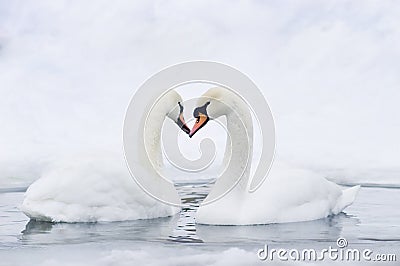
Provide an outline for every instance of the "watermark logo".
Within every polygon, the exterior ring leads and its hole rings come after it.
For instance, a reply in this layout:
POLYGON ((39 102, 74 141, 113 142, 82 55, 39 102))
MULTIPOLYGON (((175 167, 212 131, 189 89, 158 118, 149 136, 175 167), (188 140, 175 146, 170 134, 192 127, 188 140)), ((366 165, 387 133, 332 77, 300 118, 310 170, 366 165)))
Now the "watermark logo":
POLYGON ((346 239, 341 237, 339 237, 336 242, 337 246, 340 248, 344 248, 348 246, 348 243, 346 239))
POLYGON ((195 160, 185 157, 179 149, 178 144, 178 136, 184 134, 190 139, 208 123, 216 122, 221 125, 227 136, 227 143, 224 160, 224 165, 218 179, 218 189, 213 189, 206 199, 202 204, 207 204, 222 198, 242 180, 246 177, 246 187, 249 193, 256 191, 266 178, 273 160, 275 148, 275 128, 272 113, 263 95, 254 83, 246 75, 231 67, 220 63, 203 61, 194 61, 171 66, 157 73, 151 77, 140 86, 132 98, 126 112, 123 131, 123 142, 126 161, 131 175, 136 182, 147 194, 160 201, 175 206, 181 206, 181 202, 173 183, 163 172, 163 155, 170 165, 183 172, 190 173, 203 171, 213 164, 216 152, 216 146, 211 136, 202 140, 200 144, 201 157, 195 160), (184 101, 174 89, 192 83, 214 84, 214 91, 210 91, 204 95, 199 95, 184 101), (258 165, 254 166, 255 171, 253 175, 249 176, 252 154, 253 129, 252 118, 254 118, 261 133, 262 151, 258 165), (224 116, 232 119, 236 123, 227 123, 226 127, 219 119, 224 116), (183 110, 189 110, 193 113, 193 117, 184 117, 183 110), (187 122, 193 118, 195 121, 193 128, 189 128, 187 122), (164 123, 164 120, 170 120, 175 123, 164 123))
POLYGON ((329 247, 321 250, 311 249, 304 249, 300 250, 296 249, 285 249, 281 248, 279 249, 271 248, 266 244, 263 248, 258 250, 257 255, 260 260, 265 261, 323 261, 327 260, 338 261, 361 261, 384 262, 393 262, 397 260, 396 254, 391 254, 375 253, 370 249, 365 249, 361 250, 356 248, 348 248, 348 243, 346 239, 341 237, 336 240, 336 247, 329 246, 329 247))

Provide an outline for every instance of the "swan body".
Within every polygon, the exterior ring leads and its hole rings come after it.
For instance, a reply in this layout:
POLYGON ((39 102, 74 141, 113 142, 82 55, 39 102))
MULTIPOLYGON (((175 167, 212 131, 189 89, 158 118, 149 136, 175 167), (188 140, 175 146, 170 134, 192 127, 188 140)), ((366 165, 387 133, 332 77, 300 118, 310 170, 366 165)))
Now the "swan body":
MULTIPOLYGON (((59 161, 52 165, 30 186, 25 194, 21 209, 27 216, 33 219, 57 222, 81 222, 116 221, 164 217, 176 214, 180 209, 160 202, 147 195, 134 181, 130 175, 125 163, 122 153, 112 153, 103 151, 96 153, 76 156, 59 161)), ((152 178, 156 179, 157 173, 153 171, 153 166, 159 170, 163 168, 160 143, 161 128, 166 117, 176 122, 179 114, 178 102, 183 101, 177 92, 171 90, 160 99, 149 114, 150 119, 146 129, 149 134, 144 138, 144 142, 138 142, 138 150, 147 150, 149 157, 141 155, 141 166, 149 168, 147 173, 151 173, 155 176, 147 176, 148 179, 152 178)), ((177 192, 175 197, 179 198, 177 192)))
POLYGON ((38 180, 29 187, 25 194, 21 209, 30 219, 55 222, 81 222, 120 221, 164 217, 174 215, 180 209, 159 202, 146 194, 133 180, 128 171, 122 154, 102 151, 94 154, 83 154, 58 161, 47 168, 38 180))
POLYGON ((276 158, 267 179, 256 192, 249 192, 249 185, 251 181, 250 172, 251 163, 247 164, 245 156, 249 151, 249 161, 251 162, 253 136, 251 116, 245 102, 233 92, 222 88, 212 88, 203 95, 199 102, 199 106, 203 106, 207 103, 207 115, 212 119, 224 115, 227 119, 227 126, 231 139, 227 144, 226 155, 230 154, 229 164, 226 171, 219 177, 210 193, 204 201, 210 203, 201 205, 196 214, 196 222, 202 224, 229 225, 243 225, 294 222, 314 220, 337 214, 353 203, 360 187, 356 186, 344 190, 336 184, 312 172, 291 167, 280 162, 276 158), (225 196, 215 201, 208 200, 219 194, 222 190, 226 190, 227 179, 236 178, 239 172, 243 172, 242 178, 225 196))

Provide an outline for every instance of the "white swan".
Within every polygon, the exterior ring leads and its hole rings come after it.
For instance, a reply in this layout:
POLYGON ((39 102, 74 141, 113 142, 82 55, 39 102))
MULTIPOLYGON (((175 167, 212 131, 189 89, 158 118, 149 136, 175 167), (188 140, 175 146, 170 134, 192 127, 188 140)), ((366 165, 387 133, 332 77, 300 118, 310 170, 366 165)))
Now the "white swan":
MULTIPOLYGON (((44 172, 41 177, 30 186, 25 194, 21 209, 27 216, 33 219, 60 222, 79 222, 116 221, 153 218, 170 216, 178 212, 179 208, 164 204, 152 198, 140 189, 129 174, 122 154, 103 151, 86 155, 81 155, 57 162, 44 172)), ((145 144, 138 142, 138 146, 145 145, 153 162, 158 167, 162 167, 160 140, 161 129, 166 117, 170 118, 183 130, 187 133, 189 132, 182 115, 183 107, 179 104, 182 100, 179 94, 171 90, 158 101, 149 115, 152 119, 146 124, 148 131, 152 133, 145 137, 145 144)), ((145 163, 147 156, 142 156, 143 166, 152 167, 149 162, 145 163)), ((145 147, 135 147, 139 150, 144 151, 145 147)))
POLYGON ((218 178, 212 190, 205 201, 217 196, 227 189, 228 179, 235 178, 240 172, 244 172, 242 179, 230 192, 220 199, 206 205, 201 205, 196 214, 196 222, 203 224, 230 225, 241 225, 307 221, 322 218, 333 214, 337 214, 353 203, 360 186, 357 186, 343 190, 337 185, 311 172, 291 168, 275 161, 267 179, 259 189, 252 193, 249 192, 250 174, 251 164, 246 165, 247 153, 249 150, 251 162, 253 132, 250 112, 244 101, 234 93, 222 88, 212 88, 206 92, 198 102, 199 107, 195 109, 194 115, 197 120, 189 135, 191 137, 211 119, 226 115, 227 127, 232 140, 227 142, 228 147, 225 156, 229 155, 229 145, 233 145, 231 151, 230 164, 222 176, 218 178))

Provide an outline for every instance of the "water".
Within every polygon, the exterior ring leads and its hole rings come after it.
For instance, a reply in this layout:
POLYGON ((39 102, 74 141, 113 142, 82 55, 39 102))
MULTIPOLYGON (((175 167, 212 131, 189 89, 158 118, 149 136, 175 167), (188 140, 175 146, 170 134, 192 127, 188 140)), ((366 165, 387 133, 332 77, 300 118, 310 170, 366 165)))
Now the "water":
POLYGON ((355 203, 339 215, 309 222, 247 226, 216 226, 196 225, 194 216, 198 205, 205 197, 210 189, 208 185, 181 183, 177 188, 186 206, 179 214, 172 217, 148 220, 100 223, 52 223, 29 220, 17 207, 23 200, 23 189, 17 188, 0 191, 0 256, 4 265, 22 265, 29 261, 29 265, 41 264, 45 258, 57 264, 75 257, 79 262, 87 260, 92 261, 100 256, 125 259, 130 253, 117 253, 121 251, 143 252, 132 255, 135 259, 148 253, 152 254, 156 250, 164 257, 206 254, 210 256, 227 252, 243 252, 252 258, 257 259, 256 251, 266 245, 277 248, 310 248, 321 249, 336 245, 336 240, 340 237, 345 237, 352 248, 368 248, 376 252, 397 254, 398 262, 400 258, 400 212, 399 208, 400 196, 400 188, 362 187, 355 203))

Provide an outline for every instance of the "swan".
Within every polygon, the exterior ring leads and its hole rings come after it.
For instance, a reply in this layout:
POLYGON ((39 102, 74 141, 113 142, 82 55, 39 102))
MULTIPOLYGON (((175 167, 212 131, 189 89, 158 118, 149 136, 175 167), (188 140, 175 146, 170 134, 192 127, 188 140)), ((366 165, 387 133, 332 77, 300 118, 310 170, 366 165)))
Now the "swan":
POLYGON ((268 177, 256 192, 249 192, 251 163, 246 165, 246 155, 248 151, 250 163, 253 147, 253 131, 250 111, 245 102, 235 92, 219 87, 210 89, 199 98, 197 107, 193 113, 196 121, 188 137, 192 137, 211 120, 222 116, 226 117, 228 131, 231 139, 227 141, 227 147, 225 157, 230 156, 229 164, 224 173, 218 178, 209 194, 199 208, 196 214, 196 222, 200 224, 227 225, 247 225, 307 221, 314 220, 337 214, 353 203, 360 187, 357 186, 343 190, 336 184, 312 172, 291 167, 276 159, 270 170, 268 177), (242 178, 225 196, 214 201, 209 200, 215 198, 228 188, 226 184, 233 184, 226 181, 237 176, 237 174, 243 172, 242 178))
MULTIPOLYGON (((113 153, 109 151, 101 151, 88 154, 82 154, 53 163, 26 191, 22 205, 20 209, 31 219, 57 222, 82 222, 115 221, 156 218, 170 216, 176 214, 180 209, 160 202, 147 195, 134 181, 128 171, 122 153, 113 153)), ((162 161, 160 141, 161 130, 165 119, 169 118, 181 128, 185 133, 189 133, 189 129, 186 124, 183 115, 182 97, 175 91, 171 89, 155 104, 150 114, 150 122, 146 124, 146 128, 149 133, 142 142, 138 142, 136 149, 141 150, 147 149, 150 158, 158 168, 162 168, 162 161)), ((152 167, 149 162, 145 163, 146 156, 142 156, 143 166, 152 167)), ((153 172, 149 169, 148 173, 158 174, 153 172)), ((176 191, 176 197, 179 197, 176 191)))

